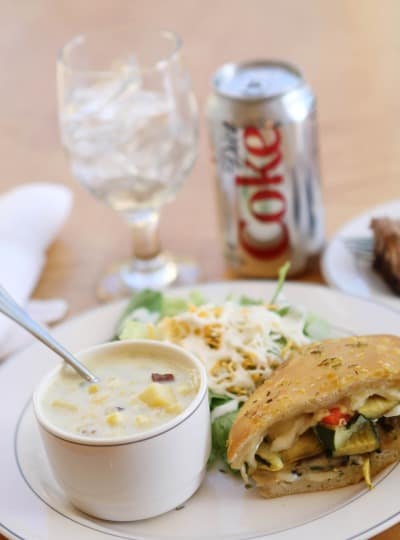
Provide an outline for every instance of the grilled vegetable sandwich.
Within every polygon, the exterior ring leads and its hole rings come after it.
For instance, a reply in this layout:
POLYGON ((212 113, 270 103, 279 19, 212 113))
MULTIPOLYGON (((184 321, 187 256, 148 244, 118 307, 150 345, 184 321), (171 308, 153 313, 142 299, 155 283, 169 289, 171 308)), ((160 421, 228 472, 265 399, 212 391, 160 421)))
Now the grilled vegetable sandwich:
POLYGON ((357 483, 363 479, 371 487, 371 478, 388 465, 400 459, 400 338, 389 334, 326 340, 299 348, 287 363, 278 368, 250 397, 241 409, 231 429, 228 444, 228 459, 232 468, 240 470, 246 482, 253 480, 264 497, 273 497, 297 493, 331 489, 357 483))

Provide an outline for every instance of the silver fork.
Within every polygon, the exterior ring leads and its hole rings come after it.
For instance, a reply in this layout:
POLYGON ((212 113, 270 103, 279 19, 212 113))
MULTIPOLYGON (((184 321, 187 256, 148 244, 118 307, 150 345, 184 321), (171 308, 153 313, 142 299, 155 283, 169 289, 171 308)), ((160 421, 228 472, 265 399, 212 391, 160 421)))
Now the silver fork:
POLYGON ((371 261, 373 257, 373 237, 343 237, 341 239, 345 247, 350 251, 352 255, 366 260, 371 261))

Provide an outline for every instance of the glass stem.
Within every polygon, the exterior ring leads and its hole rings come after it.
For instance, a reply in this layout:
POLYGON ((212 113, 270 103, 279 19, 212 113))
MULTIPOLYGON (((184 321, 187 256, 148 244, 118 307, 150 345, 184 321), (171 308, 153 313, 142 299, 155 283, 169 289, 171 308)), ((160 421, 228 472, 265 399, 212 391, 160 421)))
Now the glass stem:
POLYGON ((132 232, 135 260, 144 264, 148 261, 156 259, 161 254, 161 247, 159 223, 159 213, 155 211, 149 211, 134 215, 130 220, 130 224, 132 232))

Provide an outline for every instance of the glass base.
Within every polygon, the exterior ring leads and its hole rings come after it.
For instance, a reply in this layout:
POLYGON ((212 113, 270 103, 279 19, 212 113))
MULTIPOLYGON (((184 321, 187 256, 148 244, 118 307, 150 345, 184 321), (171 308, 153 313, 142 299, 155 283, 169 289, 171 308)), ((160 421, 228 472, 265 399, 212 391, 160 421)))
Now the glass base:
POLYGON ((97 291, 98 300, 105 302, 129 296, 134 292, 148 288, 153 289, 160 290, 172 285, 176 286, 193 284, 197 282, 199 278, 199 269, 196 263, 190 259, 174 258, 167 254, 161 254, 153 259, 147 260, 134 259, 128 262, 113 266, 100 281, 97 291))

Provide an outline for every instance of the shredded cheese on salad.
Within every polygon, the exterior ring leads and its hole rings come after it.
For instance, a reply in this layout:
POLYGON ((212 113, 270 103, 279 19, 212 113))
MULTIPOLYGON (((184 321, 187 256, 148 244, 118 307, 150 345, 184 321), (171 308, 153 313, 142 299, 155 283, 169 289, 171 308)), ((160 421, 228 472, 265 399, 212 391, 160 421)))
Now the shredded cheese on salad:
POLYGON ((244 402, 252 392, 271 374, 274 369, 287 359, 291 351, 297 347, 311 342, 304 332, 305 315, 296 313, 294 317, 287 313, 285 317, 277 314, 277 310, 266 305, 241 306, 232 300, 218 306, 210 304, 198 307, 191 306, 188 311, 171 318, 163 319, 158 326, 158 336, 178 344, 201 359, 207 370, 209 388, 213 391, 244 402))

